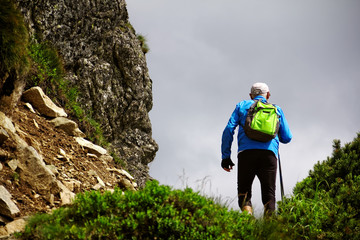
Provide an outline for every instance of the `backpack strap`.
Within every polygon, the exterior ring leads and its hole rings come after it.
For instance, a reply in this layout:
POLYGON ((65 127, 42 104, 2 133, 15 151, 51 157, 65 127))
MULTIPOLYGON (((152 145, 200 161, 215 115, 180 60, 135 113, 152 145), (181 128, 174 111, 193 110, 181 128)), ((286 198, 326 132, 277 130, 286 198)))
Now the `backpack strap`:
MULTIPOLYGON (((250 107, 247 112, 246 116, 245 117, 245 123, 246 125, 246 118, 247 118, 249 113, 253 113, 254 111, 255 106, 256 108, 257 102, 260 100, 258 99, 252 101, 254 101, 254 102, 250 107)), ((245 125, 243 125, 240 123, 240 125, 244 128, 245 125)))

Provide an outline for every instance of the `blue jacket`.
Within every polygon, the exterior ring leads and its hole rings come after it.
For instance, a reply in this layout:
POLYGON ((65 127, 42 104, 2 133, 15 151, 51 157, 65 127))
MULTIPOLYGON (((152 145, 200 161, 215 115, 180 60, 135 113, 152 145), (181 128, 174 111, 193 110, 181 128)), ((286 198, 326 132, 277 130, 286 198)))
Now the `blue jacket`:
MULTIPOLYGON (((250 107, 254 102, 254 100, 244 100, 236 105, 236 107, 231 116, 226 127, 223 132, 221 149, 222 153, 222 159, 229 158, 231 157, 231 144, 232 146, 234 132, 237 126, 239 126, 238 133, 238 152, 245 150, 252 149, 262 149, 269 150, 273 151, 276 157, 278 156, 279 142, 284 143, 289 143, 292 138, 292 134, 290 130, 286 119, 283 112, 279 106, 276 106, 280 117, 280 125, 278 134, 275 138, 270 141, 265 143, 253 140, 247 137, 242 126, 244 126, 247 113, 250 107)), ((263 102, 266 102, 266 99, 262 96, 258 96, 253 99, 259 99, 263 102)))

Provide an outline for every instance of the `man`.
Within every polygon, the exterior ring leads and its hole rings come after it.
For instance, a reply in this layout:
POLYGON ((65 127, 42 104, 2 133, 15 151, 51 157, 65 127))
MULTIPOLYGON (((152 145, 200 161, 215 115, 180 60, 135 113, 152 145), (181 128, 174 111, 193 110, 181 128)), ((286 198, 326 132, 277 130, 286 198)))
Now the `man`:
POLYGON ((283 112, 279 106, 276 106, 279 117, 280 124, 277 136, 273 139, 267 142, 262 142, 253 140, 246 136, 243 128, 248 111, 252 104, 257 100, 266 103, 270 96, 269 87, 264 83, 256 83, 251 86, 250 96, 251 100, 245 100, 238 103, 230 118, 226 127, 223 132, 221 149, 222 153, 222 161, 221 166, 225 171, 230 172, 234 164, 231 159, 231 147, 233 139, 233 135, 236 127, 239 126, 238 133, 238 202, 241 210, 252 214, 252 206, 251 201, 253 181, 256 175, 260 181, 261 187, 262 201, 264 205, 264 212, 266 215, 271 214, 275 211, 275 190, 276 182, 277 160, 279 146, 279 142, 284 143, 289 143, 292 138, 292 134, 290 130, 286 119, 283 112))

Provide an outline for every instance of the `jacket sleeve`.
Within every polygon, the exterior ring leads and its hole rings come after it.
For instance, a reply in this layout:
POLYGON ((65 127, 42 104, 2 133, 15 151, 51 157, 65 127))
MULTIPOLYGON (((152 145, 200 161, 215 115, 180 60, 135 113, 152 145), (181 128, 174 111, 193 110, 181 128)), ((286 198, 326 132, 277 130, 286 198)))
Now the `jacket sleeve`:
POLYGON ((236 128, 239 124, 240 118, 239 104, 238 104, 232 114, 229 120, 227 125, 224 130, 222 136, 222 143, 221 145, 222 159, 230 158, 231 154, 231 147, 232 145, 234 132, 236 128))
POLYGON ((281 108, 277 106, 279 114, 280 114, 280 126, 278 135, 279 137, 280 142, 285 144, 290 142, 292 138, 292 134, 289 127, 288 123, 281 108))

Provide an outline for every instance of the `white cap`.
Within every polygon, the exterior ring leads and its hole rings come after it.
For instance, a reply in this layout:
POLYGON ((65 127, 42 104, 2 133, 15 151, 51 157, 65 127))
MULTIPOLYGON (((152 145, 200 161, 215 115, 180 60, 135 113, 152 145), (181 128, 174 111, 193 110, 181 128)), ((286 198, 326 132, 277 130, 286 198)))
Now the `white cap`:
POLYGON ((254 83, 251 88, 250 94, 251 92, 251 94, 256 96, 261 94, 265 94, 265 93, 269 92, 269 88, 267 84, 263 83, 254 83))

